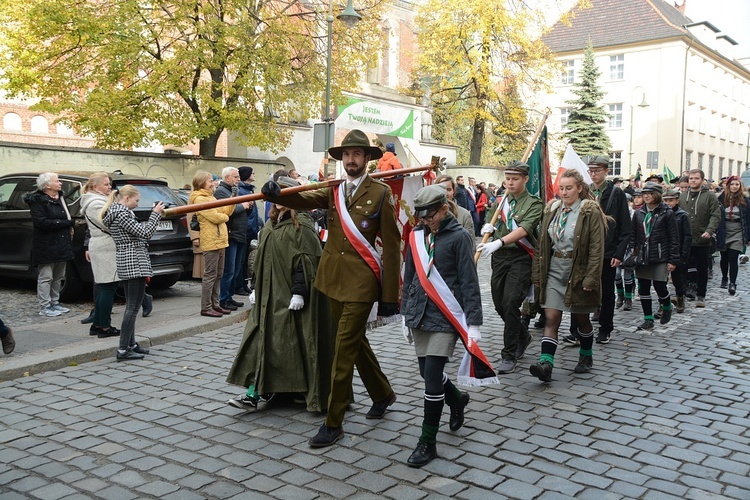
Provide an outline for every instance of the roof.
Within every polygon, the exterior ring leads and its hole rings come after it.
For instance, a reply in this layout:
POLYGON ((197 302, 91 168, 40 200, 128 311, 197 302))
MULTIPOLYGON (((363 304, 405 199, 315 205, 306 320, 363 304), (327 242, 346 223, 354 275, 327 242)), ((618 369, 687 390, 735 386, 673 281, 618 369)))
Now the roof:
POLYGON ((567 25, 558 20, 549 33, 544 36, 543 40, 554 53, 561 53, 571 51, 579 51, 586 47, 590 38, 594 48, 623 45, 657 40, 679 36, 691 36, 684 26, 692 23, 691 19, 675 8, 662 0, 590 0, 591 8, 581 9, 578 5, 572 9, 574 16, 567 25))

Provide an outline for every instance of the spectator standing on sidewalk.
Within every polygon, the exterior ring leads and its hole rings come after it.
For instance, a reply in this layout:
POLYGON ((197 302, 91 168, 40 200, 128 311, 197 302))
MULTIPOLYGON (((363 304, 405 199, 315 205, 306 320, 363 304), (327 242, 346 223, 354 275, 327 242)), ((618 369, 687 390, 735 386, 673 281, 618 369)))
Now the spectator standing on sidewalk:
MULTIPOLYGON (((251 312, 247 322, 243 338, 228 376, 227 382, 247 388, 246 393, 228 401, 229 405, 242 409, 255 409, 260 402, 280 393, 302 395, 309 412, 324 412, 327 408, 330 389, 335 337, 325 296, 313 287, 322 251, 313 220, 307 212, 297 212, 275 203, 270 212, 270 216, 260 233, 257 254, 257 273, 256 287, 250 296, 251 312)), ((296 179, 281 176, 277 183, 282 187, 291 187, 300 185, 296 179)))
POLYGON ((496 370, 498 374, 513 373, 532 339, 528 331, 528 327, 522 322, 520 309, 524 299, 529 293, 531 282, 531 268, 538 228, 544 206, 541 200, 528 192, 526 186, 529 176, 529 165, 520 161, 514 161, 505 168, 505 196, 492 208, 502 211, 495 226, 488 223, 482 227, 481 234, 491 233, 493 240, 478 245, 476 250, 482 252, 482 257, 491 257, 491 292, 495 309, 504 321, 504 346, 501 352, 502 360, 496 370))
MULTIPOLYGON (((588 169, 592 182, 589 186, 606 217, 608 226, 605 237, 605 244, 600 288, 602 297, 598 316, 599 328, 594 342, 604 344, 609 343, 614 329, 615 293, 615 281, 617 268, 622 262, 631 235, 631 217, 625 193, 606 178, 609 173, 609 157, 604 155, 598 155, 589 160, 588 169)), ((572 318, 571 323, 571 334, 562 339, 569 344, 577 345, 581 342, 576 333, 578 326, 572 318)))
POLYGON ((126 298, 126 305, 120 335, 120 341, 116 356, 117 361, 141 359, 149 353, 148 349, 142 348, 135 342, 135 322, 144 297, 147 279, 153 275, 148 249, 148 241, 154 233, 164 212, 164 204, 160 201, 155 204, 147 222, 143 223, 139 222, 132 210, 137 207, 140 200, 140 192, 133 185, 124 185, 118 190, 112 191, 101 213, 103 225, 109 229, 116 246, 117 274, 123 282, 126 298))
POLYGON ((280 189, 276 182, 270 181, 263 186, 262 191, 269 201, 299 210, 328 209, 329 235, 314 286, 329 298, 333 321, 337 326, 335 351, 332 372, 332 384, 326 421, 308 444, 313 448, 330 446, 343 437, 343 420, 352 390, 352 382, 355 365, 367 391, 374 403, 366 415, 367 419, 380 419, 397 399, 390 383, 380 367, 366 337, 366 324, 374 303, 378 302, 378 316, 385 317, 398 314, 401 236, 397 225, 392 191, 388 186, 369 177, 366 172, 368 162, 380 158, 382 151, 372 145, 364 132, 354 129, 345 136, 340 146, 329 148, 330 157, 343 162, 346 175, 343 183, 333 187, 279 197, 280 189), (377 234, 382 240, 382 258, 374 247, 377 234))
MULTIPOLYGON (((244 303, 233 300, 233 296, 236 290, 238 278, 242 277, 242 268, 247 265, 245 250, 247 243, 247 212, 250 207, 250 202, 245 202, 234 205, 234 210, 227 224, 229 235, 229 244, 225 252, 224 269, 221 277, 220 290, 220 308, 234 310, 244 306, 244 303)), ((218 200, 238 196, 239 190, 240 177, 238 169, 233 167, 225 167, 221 173, 221 180, 213 195, 218 200)))
MULTIPOLYGON (((229 244, 227 222, 235 209, 234 204, 197 212, 197 218, 200 226, 197 240, 202 253, 204 266, 202 275, 200 315, 210 317, 221 317, 231 311, 220 306, 219 292, 220 284, 224 268, 225 250, 229 244)), ((189 203, 193 204, 210 202, 216 200, 213 194, 215 190, 215 185, 209 172, 198 170, 192 180, 193 190, 189 196, 189 203)))
POLYGON ((660 324, 666 324, 670 321, 673 307, 667 285, 668 275, 676 269, 680 259, 678 231, 674 211, 662 201, 662 184, 648 181, 643 188, 644 206, 633 214, 633 232, 631 238, 631 245, 640 257, 634 270, 638 284, 638 291, 644 317, 643 323, 638 326, 638 330, 653 330, 655 317, 652 306, 651 289, 652 283, 661 307, 660 324))
POLYGON ((724 192, 720 195, 719 200, 721 207, 721 218, 719 227, 717 231, 717 246, 720 251, 720 266, 722 274, 721 288, 728 288, 728 293, 733 296, 736 292, 736 283, 738 272, 739 258, 745 248, 750 242, 750 199, 744 195, 744 188, 739 176, 731 176, 726 181, 724 192))
POLYGON ((476 267, 473 262, 474 238, 465 232, 450 210, 445 189, 441 183, 419 189, 414 198, 414 216, 420 223, 412 232, 415 245, 425 245, 425 250, 415 257, 411 244, 407 248, 404 270, 402 309, 405 325, 410 331, 415 347, 420 374, 424 380, 424 415, 419 442, 406 463, 412 467, 422 467, 437 456, 436 440, 444 405, 448 405, 451 411, 449 429, 457 431, 464 423, 464 410, 470 399, 469 393, 459 391, 444 372, 447 361, 451 357, 458 337, 458 332, 441 308, 426 292, 416 266, 427 264, 427 280, 433 272, 447 288, 441 291, 454 297, 464 314, 471 342, 481 339, 482 309, 481 298, 476 267), (420 256, 433 260, 426 263, 420 256))
POLYGON ((530 373, 545 383, 551 382, 554 360, 558 343, 558 334, 563 312, 570 312, 575 319, 580 340, 579 360, 574 369, 574 373, 587 373, 592 369, 594 335, 589 313, 594 313, 601 302, 601 274, 605 259, 605 233, 608 221, 587 184, 578 170, 570 169, 562 174, 559 185, 560 200, 552 200, 546 205, 540 228, 540 234, 533 261, 532 281, 539 285, 540 299, 546 318, 539 362, 530 366, 530 373))
POLYGON ((675 312, 679 313, 683 313, 685 308, 685 300, 687 273, 687 265, 692 239, 692 234, 690 224, 689 216, 679 205, 680 192, 679 189, 669 189, 663 196, 664 202, 673 210, 677 226, 680 258, 679 263, 675 269, 670 274, 675 290, 675 312))
MULTIPOLYGON (((257 240, 259 231, 262 225, 259 214, 259 210, 257 206, 254 202, 250 202, 246 211, 246 243, 244 247, 244 254, 241 265, 236 284, 235 294, 244 294, 249 295, 251 292, 250 285, 254 280, 253 272, 254 248, 251 248, 251 241, 257 240)), ((255 176, 253 168, 248 166, 243 166, 238 169, 240 176, 240 182, 238 185, 238 191, 240 196, 250 195, 255 193, 255 186, 251 183, 255 181, 255 176)), ((297 177, 289 176, 300 182, 301 177, 295 171, 297 177)))
POLYGON ((119 279, 117 272, 115 243, 108 228, 102 223, 101 216, 102 211, 112 190, 109 175, 105 172, 99 172, 91 175, 83 189, 83 193, 81 197, 81 209, 87 223, 89 235, 87 250, 85 254, 86 258, 91 264, 94 281, 94 317, 89 333, 100 338, 120 335, 120 330, 111 326, 111 317, 115 296, 115 290, 119 279))
POLYGON ((29 205, 33 228, 32 251, 32 265, 38 266, 37 295, 40 307, 39 316, 56 317, 71 310, 59 303, 61 289, 66 270, 66 263, 74 258, 71 243, 74 222, 71 217, 62 192, 62 184, 57 174, 48 172, 39 175, 36 181, 37 191, 25 194, 22 200, 29 205))
POLYGON ((708 274, 712 240, 718 228, 721 216, 719 203, 717 198, 704 183, 705 176, 703 171, 699 169, 691 169, 688 175, 689 189, 681 194, 679 206, 689 214, 692 236, 692 242, 688 266, 689 272, 687 277, 696 276, 693 280, 696 284, 696 308, 704 308, 706 304, 705 299, 707 288, 708 274), (696 272, 690 272, 693 268, 696 272))

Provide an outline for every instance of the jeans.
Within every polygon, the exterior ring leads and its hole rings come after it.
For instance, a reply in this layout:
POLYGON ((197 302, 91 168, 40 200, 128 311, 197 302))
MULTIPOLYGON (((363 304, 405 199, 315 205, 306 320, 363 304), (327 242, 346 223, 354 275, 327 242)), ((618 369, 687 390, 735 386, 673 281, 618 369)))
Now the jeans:
POLYGON ((38 265, 37 295, 41 310, 58 304, 63 280, 65 276, 66 266, 66 261, 43 264, 38 265))
POLYGON ((245 244, 229 239, 229 245, 225 250, 225 256, 223 273, 221 277, 220 288, 220 302, 225 303, 232 299, 236 288, 236 280, 238 272, 243 264, 242 261, 245 257, 243 248, 245 244))
POLYGON ((146 277, 128 279, 123 282, 125 290, 126 304, 120 335, 119 350, 124 351, 136 345, 134 330, 135 322, 145 294, 146 282, 146 277))

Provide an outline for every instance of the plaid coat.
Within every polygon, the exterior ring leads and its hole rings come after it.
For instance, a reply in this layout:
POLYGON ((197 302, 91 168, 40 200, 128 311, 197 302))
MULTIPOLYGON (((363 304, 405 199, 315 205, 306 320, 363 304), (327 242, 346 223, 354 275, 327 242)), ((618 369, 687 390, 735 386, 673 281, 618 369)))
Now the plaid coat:
POLYGON ((148 241, 155 231, 162 216, 155 212, 151 213, 149 219, 146 223, 140 223, 131 210, 118 203, 112 203, 102 220, 105 226, 109 228, 116 247, 117 273, 121 280, 125 280, 152 276, 152 269, 148 252, 148 241))

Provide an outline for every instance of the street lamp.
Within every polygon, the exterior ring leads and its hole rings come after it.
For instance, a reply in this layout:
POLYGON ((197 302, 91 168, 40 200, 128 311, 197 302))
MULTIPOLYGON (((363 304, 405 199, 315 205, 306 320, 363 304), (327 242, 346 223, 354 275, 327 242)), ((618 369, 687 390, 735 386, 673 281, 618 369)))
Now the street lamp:
POLYGON ((633 174, 632 173, 632 166, 633 146, 633 120, 634 116, 633 95, 634 92, 639 89, 643 94, 641 103, 636 106, 644 109, 650 105, 646 102, 645 91, 641 86, 636 86, 631 90, 630 111, 630 125, 629 148, 629 175, 633 174))
MULTIPOLYGON (((324 119, 325 127, 324 142, 325 154, 325 175, 329 175, 329 155, 328 150, 332 145, 332 137, 333 121, 331 115, 331 81, 332 59, 333 27, 334 18, 333 13, 333 0, 329 0, 329 11, 327 19, 327 55, 326 78, 325 103, 325 115, 324 119)), ((354 10, 352 0, 348 0, 347 6, 343 12, 336 17, 349 28, 353 27, 362 17, 354 10)))

